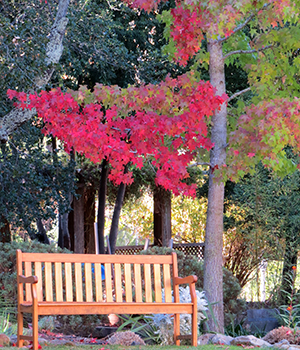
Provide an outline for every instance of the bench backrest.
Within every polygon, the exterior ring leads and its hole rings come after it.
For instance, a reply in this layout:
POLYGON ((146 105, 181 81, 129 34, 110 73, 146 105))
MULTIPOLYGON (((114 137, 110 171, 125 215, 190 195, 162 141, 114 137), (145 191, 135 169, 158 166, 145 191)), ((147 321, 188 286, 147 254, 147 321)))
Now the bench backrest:
MULTIPOLYGON (((17 275, 31 276, 35 274, 38 278, 37 288, 39 301, 48 301, 107 302, 172 302, 172 278, 178 276, 176 252, 169 255, 104 255, 82 254, 24 253, 17 250, 17 275)), ((19 293, 27 301, 31 301, 31 294, 30 285, 23 285, 18 283, 19 293)))

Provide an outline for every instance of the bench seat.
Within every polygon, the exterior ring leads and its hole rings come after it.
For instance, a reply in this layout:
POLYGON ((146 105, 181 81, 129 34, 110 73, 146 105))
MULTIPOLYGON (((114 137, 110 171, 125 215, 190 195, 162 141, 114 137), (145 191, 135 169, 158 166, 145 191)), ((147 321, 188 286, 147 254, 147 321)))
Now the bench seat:
POLYGON ((180 314, 190 314, 192 318, 191 340, 193 346, 197 346, 197 300, 195 286, 197 276, 178 277, 177 256, 175 252, 170 255, 122 255, 63 254, 35 253, 24 253, 18 249, 17 254, 18 317, 18 337, 17 346, 22 347, 24 339, 33 341, 33 350, 38 350, 38 316, 47 315, 121 314, 174 314, 174 341, 176 345, 180 345, 180 341, 188 336, 180 336, 180 314), (179 296, 179 284, 189 284, 191 296, 191 303, 180 303, 179 296), (23 317, 24 313, 32 314, 32 336, 23 336, 23 317))

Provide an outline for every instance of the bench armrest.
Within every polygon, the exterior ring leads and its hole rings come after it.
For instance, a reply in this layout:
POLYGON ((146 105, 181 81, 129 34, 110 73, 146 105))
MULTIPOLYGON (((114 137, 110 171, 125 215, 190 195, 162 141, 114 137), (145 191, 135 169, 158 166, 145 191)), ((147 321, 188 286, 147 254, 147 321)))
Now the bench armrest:
POLYGON ((191 275, 183 278, 179 277, 175 277, 174 280, 174 285, 185 284, 192 284, 196 283, 198 279, 197 276, 193 275, 191 275))
POLYGON ((36 276, 30 276, 26 277, 23 275, 19 275, 19 283, 28 283, 33 284, 38 283, 38 277, 36 276))

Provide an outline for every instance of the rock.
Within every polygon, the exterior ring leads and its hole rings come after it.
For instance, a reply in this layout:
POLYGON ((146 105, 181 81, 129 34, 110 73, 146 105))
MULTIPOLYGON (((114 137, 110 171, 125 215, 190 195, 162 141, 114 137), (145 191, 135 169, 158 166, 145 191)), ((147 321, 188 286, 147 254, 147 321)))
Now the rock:
POLYGON ((5 346, 9 346, 10 344, 10 339, 7 335, 3 334, 0 334, 0 345, 1 347, 5 346))
POLYGON ((66 342, 62 345, 67 346, 77 346, 76 343, 69 341, 66 342))
POLYGON ((145 343, 143 339, 137 334, 134 333, 130 331, 126 331, 124 332, 118 332, 114 333, 111 337, 108 338, 107 343, 111 345, 115 345, 113 344, 127 346, 133 345, 132 344, 134 341, 135 345, 145 345, 145 343))
POLYGON ((198 341, 197 344, 200 345, 205 345, 209 344, 211 339, 216 335, 211 333, 207 333, 205 334, 204 334, 198 337, 198 341))
POLYGON ((293 345, 295 344, 291 345, 288 347, 288 350, 299 350, 300 349, 300 345, 293 345))
POLYGON ((102 326, 98 326, 93 329, 91 334, 93 338, 104 338, 111 334, 116 332, 118 328, 119 327, 113 327, 105 326, 107 327, 102 326))
POLYGON ((285 349, 290 346, 290 344, 288 340, 284 339, 279 342, 274 344, 273 347, 283 349, 285 349))
POLYGON ((226 345, 230 345, 232 340, 234 339, 233 337, 224 335, 225 334, 215 334, 210 340, 211 343, 213 344, 217 344, 221 345, 222 344, 226 345))
POLYGON ((255 337, 256 336, 250 335, 246 336, 239 336, 235 338, 231 341, 230 345, 238 345, 243 346, 243 345, 247 346, 264 347, 271 347, 272 345, 266 341, 263 340, 255 337))
POLYGON ((279 313, 277 309, 266 309, 262 308, 260 309, 248 309, 247 312, 247 316, 245 322, 246 325, 249 325, 250 329, 252 332, 256 332, 258 330, 265 332, 268 332, 275 328, 279 327, 279 323, 277 317, 275 316, 279 313))
POLYGON ((42 347, 42 345, 46 345, 50 343, 48 340, 42 337, 40 337, 38 338, 38 342, 42 347))

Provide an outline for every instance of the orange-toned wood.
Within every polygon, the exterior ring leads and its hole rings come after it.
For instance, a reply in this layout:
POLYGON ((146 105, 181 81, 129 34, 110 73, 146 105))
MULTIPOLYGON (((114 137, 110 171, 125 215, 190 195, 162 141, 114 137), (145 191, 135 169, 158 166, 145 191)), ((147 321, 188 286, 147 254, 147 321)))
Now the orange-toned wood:
POLYGON ((52 272, 52 265, 50 262, 46 262, 45 265, 45 289, 46 301, 53 301, 53 291, 52 272))
POLYGON ((114 275, 115 283, 115 291, 116 301, 118 302, 122 302, 122 279, 121 268, 121 264, 118 263, 114 265, 114 269, 115 277, 114 275))
POLYGON ((155 301, 158 302, 162 302, 162 296, 161 281, 161 277, 160 264, 154 264, 154 283, 155 297, 155 301))
POLYGON ((20 281, 20 276, 23 275, 22 266, 22 254, 21 250, 17 250, 16 255, 16 259, 17 267, 16 265, 17 273, 17 281, 18 301, 18 312, 17 319, 18 323, 17 330, 17 344, 18 348, 23 346, 23 341, 21 337, 23 333, 23 314, 20 309, 22 302, 23 304, 24 298, 23 289, 23 285, 20 281))
POLYGON ((125 298, 126 302, 132 302, 132 281, 131 268, 131 264, 124 264, 125 283, 125 298))
POLYGON ((82 272, 81 263, 75 263, 75 289, 76 301, 78 302, 82 302, 83 300, 82 282, 82 272))
POLYGON ((173 324, 174 332, 174 341, 176 345, 180 345, 180 341, 179 337, 180 333, 180 315, 178 314, 174 314, 174 326, 173 324))
POLYGON ((40 262, 36 262, 34 263, 35 269, 34 267, 35 272, 35 276, 36 275, 38 279, 37 288, 37 292, 38 300, 41 301, 43 300, 43 288, 42 271, 42 267, 40 262))
MULTIPOLYGON (((32 276, 32 269, 31 262, 25 262, 24 266, 24 270, 25 276, 32 276)), ((31 285, 27 284, 25 286, 25 293, 26 301, 31 301, 31 291, 30 286, 31 285)))
MULTIPOLYGON (((123 302, 119 303, 115 302, 106 302, 104 301, 99 303, 91 302, 93 303, 83 302, 73 302, 69 303, 65 302, 46 302, 38 303, 39 315, 60 315, 95 314, 108 314, 112 313, 119 314, 159 314, 161 313, 172 314, 176 313, 181 314, 185 313, 190 314, 192 313, 192 304, 190 303, 181 304, 169 303, 144 303, 146 302, 138 303, 129 303, 123 302)), ((27 312, 26 306, 22 306, 21 309, 25 312, 27 312)))
POLYGON ((95 296, 96 302, 102 301, 103 300, 102 293, 102 277, 101 268, 101 264, 97 263, 95 263, 95 291, 96 295, 95 296))
POLYGON ((60 262, 54 264, 55 268, 55 285, 56 301, 63 301, 63 292, 62 273, 62 265, 60 262))
POLYGON ((146 302, 151 303, 152 301, 152 291, 151 274, 151 265, 149 264, 144 264, 144 272, 145 290, 145 298, 146 302))
POLYGON ((66 297, 66 301, 70 302, 73 301, 73 291, 72 274, 72 268, 71 263, 67 262, 66 264, 65 262, 65 285, 66 297))
POLYGON ((164 284, 165 298, 165 302, 167 303, 171 303, 172 301, 172 297, 171 280, 170 265, 168 264, 163 264, 163 274, 164 284))
POLYGON ((178 272, 176 254, 165 256, 132 256, 61 254, 24 253, 18 251, 17 256, 18 310, 18 346, 22 346, 25 339, 33 341, 33 349, 37 350, 38 344, 38 327, 37 323, 39 315, 69 315, 118 313, 123 314, 152 314, 159 313, 174 314, 174 340, 176 344, 180 345, 180 339, 187 338, 180 335, 179 314, 192 314, 192 345, 197 346, 197 303, 195 287, 196 275, 183 278, 178 277, 178 272), (181 283, 189 284, 192 303, 180 303, 178 290, 181 283), (31 313, 33 322, 33 336, 23 336, 23 313, 31 313), (91 263, 95 264, 95 302, 93 296, 93 278, 91 268, 91 263), (64 272, 66 295, 66 301, 63 300, 62 262, 64 266, 64 272), (55 301, 53 301, 52 264, 54 264, 55 278, 55 301), (45 285, 40 288, 39 282, 43 275, 42 263, 45 263, 45 285), (32 300, 23 299, 23 282, 26 290, 30 289, 28 297, 32 295, 32 300), (82 266, 84 266, 85 294, 86 296, 83 301, 82 278, 82 266), (105 282, 102 281, 101 270, 101 263, 105 268, 105 282), (41 295, 44 286, 46 297, 46 301, 41 299, 41 295), (114 265, 114 289, 112 285, 112 269, 114 265), (72 266, 74 262, 75 281, 72 276, 72 266), (162 300, 162 287, 165 291, 165 300, 162 300), (124 277, 125 301, 122 291, 124 277), (34 263, 34 272, 36 276, 32 276, 32 263, 34 263), (132 282, 134 286, 135 301, 133 301, 133 293, 132 282), (172 280, 173 282, 174 302, 172 298, 172 280), (75 301, 73 301, 73 291, 75 285, 75 301), (154 275, 154 282, 151 277, 152 268, 154 275), (142 266, 145 273, 142 277, 142 266), (145 295, 143 291, 143 283, 145 287, 145 295), (24 277, 22 268, 24 262, 24 277), (153 302, 153 288, 155 297, 153 302), (106 287, 103 291, 103 282, 106 287), (130 265, 133 264, 133 272, 130 265), (124 267, 124 276, 122 273, 124 267), (132 273, 134 277, 132 281, 132 273))
POLYGON ((93 254, 69 254, 53 253, 49 254, 37 253, 22 253, 22 262, 28 261, 53 262, 70 262, 74 263, 77 262, 84 263, 88 262, 93 263, 112 263, 110 264, 119 263, 132 263, 130 264, 139 263, 146 263, 151 264, 158 263, 163 264, 165 263, 172 264, 172 255, 117 255, 101 254, 97 255, 93 254))
POLYGON ((87 263, 84 265, 85 269, 85 283, 86 301, 88 302, 92 302, 93 300, 93 291, 92 280, 91 263, 87 263))
POLYGON ((111 302, 113 301, 112 292, 112 276, 111 265, 110 263, 106 263, 104 264, 105 268, 105 284, 106 300, 107 302, 111 302))
POLYGON ((31 290, 33 298, 32 305, 33 309, 32 314, 32 334, 33 350, 38 350, 38 309, 37 290, 37 285, 35 284, 31 284, 31 290))
POLYGON ((141 269, 141 265, 139 264, 134 264, 134 274, 135 292, 135 301, 138 302, 142 302, 142 286, 141 269))

